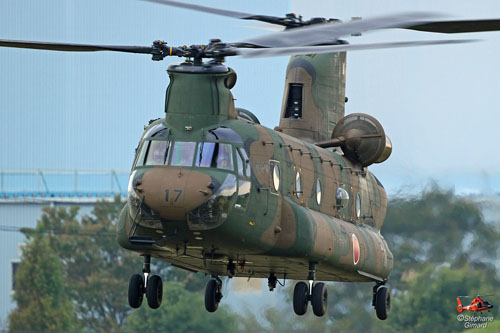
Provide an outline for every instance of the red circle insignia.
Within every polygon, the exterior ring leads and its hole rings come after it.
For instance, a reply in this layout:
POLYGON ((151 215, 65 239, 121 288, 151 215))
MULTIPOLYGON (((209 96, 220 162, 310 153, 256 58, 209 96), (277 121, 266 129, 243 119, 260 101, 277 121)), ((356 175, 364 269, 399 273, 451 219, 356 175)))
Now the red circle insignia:
POLYGON ((357 235, 352 234, 353 253, 353 261, 355 266, 359 261, 360 255, 360 249, 358 240, 356 236, 357 235))

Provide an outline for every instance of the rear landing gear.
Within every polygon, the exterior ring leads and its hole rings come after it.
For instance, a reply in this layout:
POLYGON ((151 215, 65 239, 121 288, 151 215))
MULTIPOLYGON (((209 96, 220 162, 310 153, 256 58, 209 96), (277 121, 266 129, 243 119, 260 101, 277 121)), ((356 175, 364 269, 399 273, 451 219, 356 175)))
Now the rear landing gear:
POLYGON ((153 309, 157 309, 161 304, 163 292, 163 287, 161 278, 157 275, 149 276, 150 272, 150 265, 151 259, 150 255, 144 255, 143 276, 139 274, 133 274, 129 282, 128 296, 129 304, 132 308, 139 308, 142 303, 144 294, 146 294, 148 305, 153 309))
POLYGON ((310 297, 309 292, 309 288, 308 286, 305 282, 301 281, 295 285, 293 297, 293 304, 294 312, 298 315, 303 315, 306 313, 309 300, 310 297))
POLYGON ((386 285, 382 283, 378 283, 373 289, 373 297, 372 304, 375 308, 376 314, 379 320, 386 320, 390 311, 390 304, 391 302, 390 291, 386 285))
POLYGON ((302 281, 300 281, 295 285, 293 297, 293 304, 294 312, 298 315, 304 315, 307 311, 307 307, 310 300, 313 310, 314 314, 319 317, 323 316, 327 312, 328 296, 327 288, 325 284, 321 282, 315 284, 312 289, 312 294, 310 293, 308 284, 302 281))
POLYGON ((313 288, 312 297, 311 302, 314 314, 319 317, 323 316, 326 312, 327 311, 328 299, 328 294, 326 285, 324 283, 320 282, 321 283, 316 283, 313 288))
POLYGON ((205 292, 205 307, 208 312, 215 312, 218 308, 219 303, 223 296, 221 290, 222 292, 222 280, 217 276, 215 276, 207 282, 205 292))
POLYGON ((315 267, 316 263, 309 263, 309 276, 308 274, 309 285, 301 281, 295 285, 293 297, 293 304, 294 312, 298 315, 304 315, 307 310, 307 306, 310 300, 315 315, 319 317, 323 316, 327 312, 328 298, 327 286, 324 283, 320 282, 313 285, 315 277, 315 267))

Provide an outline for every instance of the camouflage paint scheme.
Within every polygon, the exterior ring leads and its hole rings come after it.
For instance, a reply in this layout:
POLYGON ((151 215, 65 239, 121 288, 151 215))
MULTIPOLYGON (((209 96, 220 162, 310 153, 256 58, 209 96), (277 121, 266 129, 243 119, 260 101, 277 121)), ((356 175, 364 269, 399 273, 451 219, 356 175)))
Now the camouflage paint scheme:
POLYGON ((166 98, 166 117, 153 122, 147 127, 139 145, 129 185, 129 201, 121 211, 118 232, 118 242, 124 248, 164 260, 184 269, 222 276, 228 276, 227 263, 236 263, 235 276, 266 278, 273 272, 280 278, 307 280, 309 262, 316 262, 316 280, 331 281, 386 281, 393 265, 393 256, 380 232, 386 212, 387 198, 383 187, 373 174, 350 161, 337 151, 317 147, 312 142, 328 139, 336 123, 344 115, 345 81, 345 53, 292 57, 288 66, 284 98, 286 103, 288 82, 303 82, 303 119, 285 119, 283 108, 280 126, 274 130, 238 118, 230 90, 235 72, 221 65, 199 66, 185 64, 169 66, 170 83, 166 98), (234 170, 191 166, 154 165, 139 166, 148 133, 158 125, 168 128, 168 135, 158 140, 177 142, 215 141, 232 145, 234 170), (136 235, 160 240, 153 245, 131 243, 128 238, 135 217, 138 223, 136 235), (251 175, 238 169, 237 149, 246 151, 251 175), (218 208, 219 220, 215 223, 203 223, 199 217, 208 206, 212 217, 218 208), (336 199, 337 188, 343 188, 349 195, 349 202, 340 207, 336 199), (359 240, 359 259, 355 265, 352 234, 359 240), (279 175, 273 177, 274 165, 279 165, 279 175), (319 205, 317 198, 318 178, 321 186, 319 205), (296 185, 296 173, 300 174, 300 189, 296 185), (212 135, 222 129, 217 141, 212 135), (356 200, 360 200, 358 215, 356 200), (277 178, 280 185, 273 186, 277 178))

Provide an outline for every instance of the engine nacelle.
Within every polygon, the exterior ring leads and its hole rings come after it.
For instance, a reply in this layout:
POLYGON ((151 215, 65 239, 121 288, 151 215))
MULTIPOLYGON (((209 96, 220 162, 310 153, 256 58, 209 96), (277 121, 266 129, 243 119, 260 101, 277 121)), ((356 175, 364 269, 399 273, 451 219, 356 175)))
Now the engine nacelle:
POLYGON ((336 141, 340 145, 345 156, 353 162, 360 163, 363 167, 368 166, 374 163, 381 163, 388 159, 392 151, 392 144, 390 140, 386 135, 382 126, 373 116, 361 113, 355 113, 346 116, 339 121, 332 132, 332 143, 336 141))

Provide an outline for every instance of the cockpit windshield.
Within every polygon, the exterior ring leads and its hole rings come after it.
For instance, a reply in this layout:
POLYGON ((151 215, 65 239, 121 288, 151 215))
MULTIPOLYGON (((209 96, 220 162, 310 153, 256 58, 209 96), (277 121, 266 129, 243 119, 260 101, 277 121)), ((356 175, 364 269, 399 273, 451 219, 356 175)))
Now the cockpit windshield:
POLYGON ((168 155, 168 151, 169 141, 151 141, 147 154, 145 165, 164 165, 166 161, 168 155))
POLYGON ((192 166, 193 160, 196 144, 196 142, 181 142, 179 141, 174 143, 172 153, 171 166, 192 166))
POLYGON ((220 168, 220 169, 233 170, 233 164, 232 147, 230 144, 226 144, 211 142, 200 142, 198 147, 198 151, 196 157, 195 166, 201 167, 220 168))
MULTIPOLYGON (((150 140, 145 140, 142 145, 138 154, 135 166, 152 166, 161 165, 184 166, 193 166, 193 161, 195 167, 214 168, 234 171, 235 165, 233 158, 233 146, 227 143, 211 142, 190 142, 176 141, 150 140)), ((249 176, 250 171, 247 162, 248 158, 243 150, 238 148, 236 152, 238 159, 238 169, 240 174, 244 176, 249 176)))

